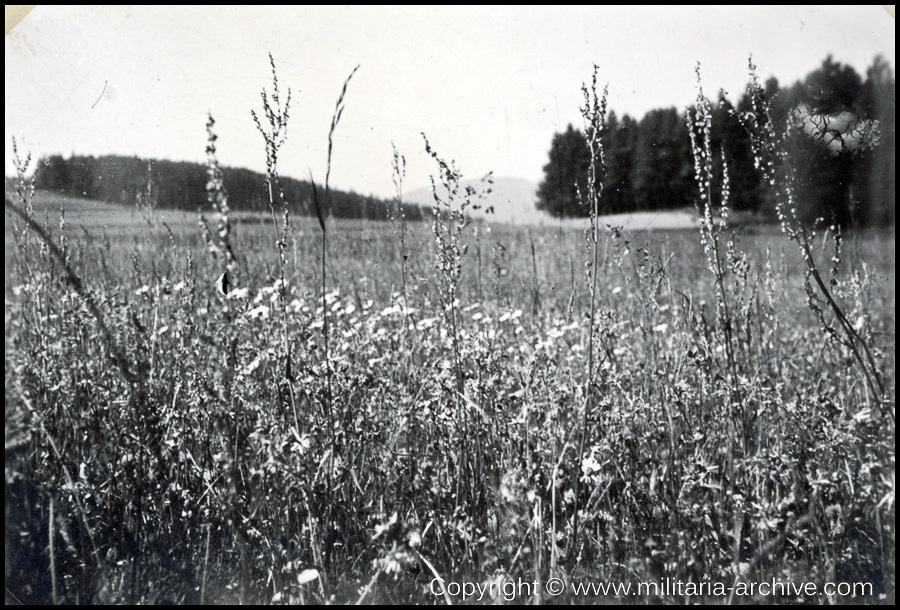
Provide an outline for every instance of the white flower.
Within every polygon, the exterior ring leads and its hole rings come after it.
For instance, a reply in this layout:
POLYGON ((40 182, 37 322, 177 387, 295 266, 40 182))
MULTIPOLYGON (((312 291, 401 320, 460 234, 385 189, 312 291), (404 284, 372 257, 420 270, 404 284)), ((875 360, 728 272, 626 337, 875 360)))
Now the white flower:
POLYGON ((243 369, 243 373, 246 375, 250 374, 258 368, 260 364, 260 359, 261 358, 257 357, 243 369))
POLYGON ((247 316, 251 319, 255 319, 260 318, 264 319, 268 318, 270 310, 269 306, 263 305, 259 305, 259 306, 247 312, 247 316))
POLYGON ((438 318, 434 317, 432 318, 427 318, 420 320, 416 325, 417 330, 423 330, 432 327, 438 318))
POLYGON ((588 455, 583 459, 582 466, 582 471, 586 474, 591 474, 600 470, 601 468, 600 464, 596 461, 593 455, 588 455))
POLYGON ((373 540, 378 538, 382 534, 393 526, 398 520, 398 513, 395 511, 389 520, 383 524, 379 524, 375 526, 375 533, 373 537, 373 540))
POLYGON ((410 534, 408 542, 410 546, 414 548, 420 545, 422 540, 421 541, 421 536, 418 531, 414 531, 410 534))

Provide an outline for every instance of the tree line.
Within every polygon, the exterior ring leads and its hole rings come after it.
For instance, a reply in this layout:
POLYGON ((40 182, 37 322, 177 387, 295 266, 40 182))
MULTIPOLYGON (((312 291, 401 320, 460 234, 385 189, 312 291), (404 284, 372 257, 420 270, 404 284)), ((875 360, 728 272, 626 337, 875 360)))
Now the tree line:
MULTIPOLYGON (((844 226, 885 225, 894 224, 895 89, 893 71, 881 55, 874 59, 864 78, 851 66, 839 63, 829 55, 819 68, 791 86, 783 87, 772 77, 765 84, 767 98, 772 101, 772 118, 775 126, 795 125, 786 141, 797 186, 797 203, 801 216, 811 223, 819 219, 844 226)), ((604 151, 604 166, 598 173, 598 182, 602 182, 601 214, 692 207, 697 197, 689 132, 683 113, 674 108, 653 109, 640 120, 610 112, 600 138, 604 151)), ((714 158, 726 160, 730 184, 730 208, 772 218, 775 204, 770 200, 754 165, 749 136, 740 119, 753 109, 746 91, 734 106, 722 92, 714 106, 712 138, 714 158)), ((590 156, 585 132, 569 125, 565 132, 554 134, 543 180, 538 189, 538 208, 556 216, 587 216, 590 210, 579 203, 578 192, 585 193, 590 156)), ((715 172, 722 174, 721 160, 715 172)))
MULTIPOLYGON (((196 211, 207 211, 206 185, 208 180, 207 169, 203 164, 111 155, 98 157, 53 155, 41 159, 35 177, 36 188, 125 205, 135 205, 152 199, 152 204, 160 207, 196 211)), ((385 220, 398 213, 396 202, 360 194, 331 189, 327 202, 322 202, 326 215, 338 218, 385 220)), ((268 190, 264 174, 241 168, 224 168, 224 184, 229 196, 229 205, 235 210, 269 210, 268 190)), ((311 182, 281 176, 280 180, 286 202, 291 202, 294 214, 315 216, 312 204, 313 192, 311 182)), ((406 218, 413 220, 422 219, 422 211, 417 205, 403 204, 406 218)))

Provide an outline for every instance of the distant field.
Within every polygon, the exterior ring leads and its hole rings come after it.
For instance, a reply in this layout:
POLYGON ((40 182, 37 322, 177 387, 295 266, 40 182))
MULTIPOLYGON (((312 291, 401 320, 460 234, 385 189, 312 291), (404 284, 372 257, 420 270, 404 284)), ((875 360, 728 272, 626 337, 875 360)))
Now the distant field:
MULTIPOLYGON (((107 243, 145 253, 166 245, 170 228, 180 242, 196 247, 202 238, 199 223, 202 214, 168 209, 155 209, 149 215, 130 207, 39 190, 34 202, 35 216, 52 231, 58 232, 62 209, 66 234, 77 238, 76 245, 107 243)), ((503 267, 512 273, 502 281, 510 285, 532 283, 532 268, 536 266, 540 277, 555 278, 554 285, 572 281, 573 266, 581 255, 579 251, 588 219, 551 219, 542 225, 513 225, 475 220, 468 259, 480 257, 483 295, 494 246, 502 248, 503 267), (532 262, 530 250, 532 239, 538 252, 532 262)), ((332 229, 332 256, 330 273, 339 285, 365 266, 364 261, 381 268, 399 267, 395 227, 389 222, 340 219, 329 219, 332 229)), ((698 226, 694 209, 600 216, 599 222, 605 232, 609 225, 637 235, 640 243, 668 247, 688 262, 699 247, 695 233, 698 226)), ((308 275, 307 280, 313 288, 316 268, 299 264, 301 259, 315 260, 321 244, 317 221, 308 217, 292 217, 294 230, 290 252, 292 260, 298 263, 296 273, 308 275)), ((232 211, 235 237, 260 251, 272 246, 272 214, 268 211, 232 211)), ((409 264, 424 278, 431 278, 433 240, 430 221, 408 223, 410 241, 407 248, 415 254, 409 264)), ((737 234, 775 234, 772 245, 781 251, 783 241, 775 226, 744 225, 737 234)), ((476 259, 474 268, 465 268, 464 284, 478 274, 479 263, 476 259)), ((391 283, 377 282, 363 274, 364 279, 379 285, 387 298, 386 290, 398 287, 391 283)), ((6 213, 7 255, 11 255, 10 215, 6 213)), ((756 237, 745 245, 758 252, 764 251, 763 243, 756 237)), ((213 227, 213 214, 208 210, 204 215, 213 227)))
MULTIPOLYGON (((107 227, 128 233, 145 229, 148 225, 147 217, 135 206, 130 207, 56 193, 49 191, 37 191, 34 203, 35 214, 41 219, 50 218, 53 226, 59 225, 60 210, 64 211, 65 221, 72 228, 100 229, 107 227)), ((200 214, 169 209, 153 210, 151 220, 158 224, 165 223, 172 227, 190 226, 195 229, 200 214)), ((261 213, 235 212, 236 217, 247 217, 256 218, 266 216, 261 213)), ((10 197, 8 190, 5 196, 10 197)))
MULTIPOLYGON (((110 333, 109 337, 39 240, 6 213, 7 585, 48 600, 50 527, 54 533, 54 572, 68 600, 199 601, 202 583, 206 602, 432 602, 435 573, 448 580, 545 579, 549 570, 569 581, 791 581, 874 582, 874 593, 893 586, 893 481, 895 362, 895 237, 893 229, 846 235, 832 276, 833 240, 820 233, 814 253, 850 323, 871 348, 886 394, 876 399, 851 353, 821 327, 838 323, 826 308, 822 319, 809 307, 802 257, 776 227, 743 226, 721 234, 729 271, 718 283, 687 212, 600 220, 632 230, 601 235, 593 328, 584 220, 531 228, 475 222, 461 233, 457 302, 447 302, 447 272, 436 270, 436 243, 430 222, 401 224, 329 220, 324 308, 320 262, 322 234, 316 219, 294 218, 284 244, 284 287, 270 214, 234 214, 231 239, 236 261, 227 298, 215 289, 226 262, 210 252, 194 214, 161 210, 150 213, 38 192, 34 214, 62 246, 110 333), (60 206, 65 211, 66 241, 60 241, 60 206)), ((679 601, 680 596, 577 596, 569 591, 555 601, 679 601)), ((871 601, 875 593, 838 599, 871 601)))
MULTIPOLYGON (((104 227, 138 228, 147 221, 136 208, 107 203, 45 191, 40 193, 35 202, 35 211, 42 217, 47 214, 56 221, 61 208, 65 211, 66 219, 74 226, 83 225, 87 228, 104 227)), ((698 227, 695 209, 683 209, 607 215, 601 216, 601 224, 619 226, 631 231, 646 230, 695 229, 698 227)), ((523 226, 582 228, 587 225, 587 219, 557 219, 545 214, 530 214, 523 226)), ((171 226, 196 223, 197 214, 175 210, 161 209, 154 211, 154 218, 159 222, 165 222, 171 226)), ((244 222, 271 221, 269 210, 256 212, 236 211, 232 213, 238 223, 244 222)), ((494 219, 494 224, 509 225, 503 214, 494 219)))

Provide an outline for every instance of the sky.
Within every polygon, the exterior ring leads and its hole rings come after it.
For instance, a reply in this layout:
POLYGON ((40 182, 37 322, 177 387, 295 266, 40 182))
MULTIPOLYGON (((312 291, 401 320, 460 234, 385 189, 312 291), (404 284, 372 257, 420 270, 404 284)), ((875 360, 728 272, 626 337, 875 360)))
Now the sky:
POLYGON ((488 173, 540 182, 553 134, 572 124, 580 126, 581 85, 598 65, 600 83, 608 83, 610 108, 639 118, 651 108, 688 106, 696 96, 694 66, 700 60, 705 90, 726 89, 734 100, 747 83, 747 57, 752 53, 762 79, 775 75, 783 85, 793 83, 818 67, 829 53, 863 73, 879 53, 895 68, 894 19, 880 6, 597 7, 236 7, 38 6, 6 36, 5 172, 13 173, 11 138, 35 155, 114 154, 204 162, 206 112, 215 116, 220 163, 265 171, 265 147, 249 113, 261 109, 260 91, 272 88, 268 54, 274 57, 283 98, 289 86, 292 93, 287 140, 278 160, 281 174, 305 179, 310 171, 319 182, 325 175, 328 129, 341 86, 355 66, 361 66, 349 84, 343 114, 334 139, 331 186, 383 197, 393 197, 392 140, 408 162, 404 191, 426 186, 437 167, 425 152, 422 131, 442 158, 455 161, 466 179, 488 173))

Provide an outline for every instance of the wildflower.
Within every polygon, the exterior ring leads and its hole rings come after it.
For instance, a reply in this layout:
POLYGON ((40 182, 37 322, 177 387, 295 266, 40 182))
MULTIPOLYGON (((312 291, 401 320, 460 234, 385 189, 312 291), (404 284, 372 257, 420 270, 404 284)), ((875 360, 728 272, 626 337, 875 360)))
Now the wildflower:
POLYGON ((242 288, 238 289, 231 289, 226 298, 231 299, 242 299, 247 297, 249 290, 246 288, 242 288))
POLYGON ((261 358, 257 357, 244 368, 243 372, 246 376, 250 374, 258 368, 260 364, 260 359, 261 358))
POLYGON ((268 318, 270 309, 267 305, 261 305, 247 312, 247 316, 251 319, 255 319, 260 318, 264 319, 268 318))
POLYGON ((593 455, 588 455, 583 459, 582 464, 582 470, 584 474, 592 474, 599 471, 601 468, 600 464, 596 461, 593 455))
POLYGON ((433 326, 437 320, 436 316, 431 318, 426 318, 419 321, 416 325, 417 330, 424 330, 433 326))

